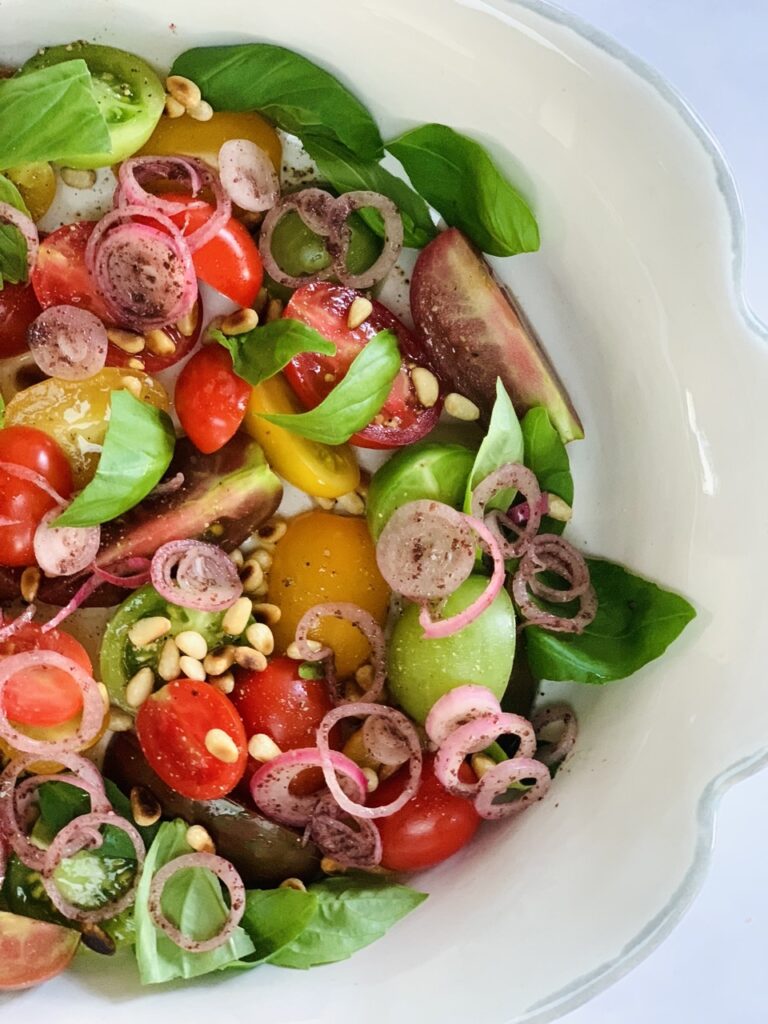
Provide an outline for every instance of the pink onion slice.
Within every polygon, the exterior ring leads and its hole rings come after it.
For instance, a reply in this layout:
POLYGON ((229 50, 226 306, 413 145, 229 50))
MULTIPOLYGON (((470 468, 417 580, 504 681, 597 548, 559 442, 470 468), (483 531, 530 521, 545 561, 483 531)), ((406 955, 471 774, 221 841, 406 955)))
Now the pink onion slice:
POLYGON ((148 497, 152 498, 175 493, 182 487, 185 481, 185 476, 183 472, 178 472, 168 479, 164 480, 157 484, 148 497))
POLYGON ((546 795, 551 785, 551 778, 548 768, 539 761, 523 757, 516 757, 496 765, 484 774, 478 786, 474 804, 481 817, 491 820, 515 816, 546 795), (518 796, 515 790, 522 790, 518 796))
POLYGON ((380 864, 382 853, 382 840, 378 829, 371 821, 355 817, 344 812, 338 805, 331 794, 327 793, 319 799, 314 809, 307 829, 309 836, 325 855, 345 867, 360 868, 369 868, 380 864))
POLYGON ((556 703, 539 708, 532 717, 532 725, 536 734, 538 747, 536 758, 551 769, 562 764, 574 747, 578 733, 578 722, 575 712, 571 706, 565 703, 556 703), (542 738, 542 733, 550 727, 559 725, 562 727, 556 740, 552 741, 542 738))
POLYGON ((328 239, 329 252, 333 254, 339 251, 339 241, 334 227, 330 222, 335 200, 331 194, 321 189, 311 188, 282 197, 267 213, 262 224, 259 239, 259 249, 265 269, 272 279, 285 286, 294 289, 313 282, 330 278, 334 272, 333 264, 313 274, 296 277, 290 275, 281 268, 273 254, 271 248, 274 231, 285 215, 292 211, 296 212, 304 224, 313 232, 328 239))
POLYGON ((392 590, 415 602, 422 602, 444 598, 455 591, 471 574, 475 561, 475 543, 467 517, 442 502, 423 499, 404 504, 394 512, 383 529, 376 546, 376 557, 380 572, 392 590))
POLYGON ((436 755, 434 768, 436 777, 447 790, 456 796, 471 797, 478 791, 479 782, 469 783, 461 781, 460 770, 467 756, 485 749, 502 735, 517 735, 520 741, 516 757, 532 758, 536 750, 535 733, 530 722, 518 715, 502 712, 481 715, 458 727, 444 739, 436 755))
POLYGON ((556 535, 542 534, 533 539, 523 555, 512 582, 512 596, 524 620, 521 626, 537 626, 555 632, 579 634, 594 620, 597 610, 597 596, 589 581, 589 571, 584 559, 569 542, 556 535), (579 610, 572 616, 559 616, 539 606, 531 595, 550 601, 561 602, 579 600, 579 610), (561 590, 549 587, 536 579, 537 575, 545 572, 553 573, 566 581, 568 588, 561 590))
POLYGON ((371 715, 364 722, 361 730, 363 743, 371 758, 380 764, 390 767, 397 767, 405 763, 410 758, 410 747, 396 726, 388 719, 380 715, 371 715))
POLYGON ((381 699, 384 687, 386 671, 385 656, 385 643, 383 631, 374 618, 366 611, 353 603, 343 602, 331 602, 313 606, 303 615, 296 628, 295 641, 300 655, 307 661, 318 661, 325 660, 327 664, 327 675, 332 686, 335 686, 335 672, 332 649, 325 647, 316 650, 309 644, 309 635, 320 623, 324 618, 333 617, 348 622, 362 633, 368 641, 371 652, 370 656, 374 674, 372 682, 362 699, 372 702, 381 699))
POLYGON ((0 736, 15 750, 59 760, 61 754, 73 752, 86 748, 98 736, 104 717, 104 702, 96 681, 74 661, 55 652, 43 649, 5 656, 0 659, 0 736), (81 689, 83 698, 83 708, 80 725, 72 736, 55 740, 35 739, 19 731, 10 723, 5 710, 4 693, 9 680, 26 669, 48 667, 59 669, 71 676, 81 689))
MULTIPOLYGON (((300 795, 292 793, 290 787, 297 776, 308 768, 323 767, 325 762, 318 748, 310 747, 288 751, 265 763, 253 775, 250 784, 251 794, 255 804, 268 817, 282 824, 301 827, 308 825, 318 800, 324 791, 300 795)), ((356 800, 363 800, 367 790, 365 777, 358 765, 345 755, 336 751, 329 751, 327 759, 334 780, 343 780, 336 785, 343 785, 356 800)))
POLYGON ((0 461, 0 473, 5 473, 9 475, 33 484, 49 496, 58 504, 63 506, 67 503, 66 499, 61 496, 50 484, 43 475, 27 467, 4 461, 0 461))
POLYGON ((152 559, 150 571, 153 587, 167 600, 179 606, 210 612, 220 611, 231 607, 242 594, 242 585, 234 563, 223 550, 214 545, 194 540, 169 541, 159 547, 152 559))
POLYGON ((11 637, 33 619, 36 612, 36 606, 30 603, 15 619, 7 623, 3 624, 0 611, 0 641, 4 641, 11 637))
POLYGON ((244 139, 229 139, 221 146, 218 157, 220 178, 224 189, 231 201, 244 210, 252 212, 260 212, 268 210, 274 206, 280 196, 280 184, 278 176, 267 153, 252 141, 244 139))
POLYGON ((502 712, 499 701, 489 688, 480 685, 468 684, 452 689, 439 698, 432 707, 425 722, 425 729, 431 741, 439 747, 455 729, 485 715, 497 715, 502 712))
POLYGON ((77 610, 98 588, 104 581, 94 573, 81 585, 68 603, 64 606, 50 619, 41 627, 43 633, 47 633, 56 628, 77 610))
POLYGON ((382 194, 371 191, 353 191, 342 194, 335 202, 331 222, 335 229, 334 235, 339 238, 341 245, 339 253, 334 258, 333 268, 335 275, 341 284, 357 289, 369 288, 387 276, 394 266, 402 249, 404 234, 402 219, 397 207, 392 200, 382 194), (382 250, 375 262, 362 273, 354 274, 348 270, 347 261, 351 236, 348 219, 351 214, 362 209, 376 209, 381 216, 384 227, 384 238, 382 250))
POLYGON ((538 531, 542 514, 541 491, 536 477, 531 470, 521 464, 507 463, 487 476, 473 491, 471 509, 474 516, 480 519, 486 519, 486 506, 491 499, 501 491, 513 488, 524 495, 528 506, 528 515, 525 523, 521 524, 508 515, 495 511, 488 514, 488 524, 505 558, 519 558, 538 531), (500 523, 514 532, 517 536, 514 541, 508 540, 501 531, 500 523))
POLYGON ((179 856, 159 869, 153 877, 150 889, 148 908, 155 924, 179 947, 189 952, 200 953, 214 950, 227 942, 239 924, 245 911, 246 892, 242 879, 233 865, 222 857, 207 853, 193 853, 179 856), (229 915, 221 929, 216 935, 206 940, 196 940, 185 934, 168 919, 162 909, 162 896, 165 885, 178 872, 187 869, 204 869, 213 873, 228 889, 230 897, 229 915))
POLYGON ((59 305, 44 309, 31 324, 27 333, 29 347, 37 365, 46 375, 65 380, 86 380, 105 367, 108 345, 108 339, 105 327, 97 317, 86 310, 70 305, 59 305))
POLYGON ((49 524, 61 514, 61 508, 54 508, 44 515, 36 529, 33 540, 35 558, 40 569, 49 576, 66 576, 80 572, 93 562, 99 549, 101 536, 101 526, 83 527, 56 527, 49 524))
POLYGON ((27 266, 30 273, 36 263, 39 247, 39 233, 33 220, 28 216, 8 203, 0 202, 0 224, 5 224, 16 228, 24 237, 27 247, 27 266))
POLYGON ((150 560, 142 556, 135 556, 117 562, 108 567, 93 566, 93 573, 102 582, 133 590, 145 585, 150 580, 150 560))
POLYGON ((133 903, 145 854, 145 847, 140 835, 129 821, 110 810, 105 812, 93 812, 77 817, 62 828, 57 834, 46 852, 41 875, 44 888, 51 901, 59 912, 69 919, 87 923, 97 922, 118 914, 133 903), (88 910, 75 906, 65 899, 55 881, 54 872, 63 859, 70 857, 80 850, 100 846, 103 840, 98 830, 104 824, 118 828, 128 836, 136 853, 136 871, 131 885, 125 893, 118 898, 96 909, 88 910))
POLYGON ((418 789, 422 767, 422 751, 418 735, 411 721, 401 712, 391 707, 365 702, 358 702, 343 705, 332 710, 325 715, 317 731, 317 746, 321 756, 324 777, 329 790, 339 806, 354 817, 371 819, 391 815, 403 807, 418 789), (329 735, 336 723, 348 717, 361 718, 376 715, 388 719, 392 726, 401 736, 409 751, 409 779, 401 794, 391 803, 377 807, 369 807, 350 798, 339 785, 333 766, 333 752, 329 745, 329 735))

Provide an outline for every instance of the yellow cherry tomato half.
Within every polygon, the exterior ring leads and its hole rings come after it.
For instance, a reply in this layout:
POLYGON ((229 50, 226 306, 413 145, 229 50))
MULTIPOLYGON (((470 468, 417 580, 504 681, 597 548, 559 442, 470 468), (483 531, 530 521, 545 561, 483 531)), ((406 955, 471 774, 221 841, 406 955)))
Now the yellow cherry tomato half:
POLYGON ((55 174, 51 165, 46 162, 36 162, 16 166, 9 169, 5 172, 10 180, 15 184, 21 194, 33 220, 37 221, 47 212, 51 205, 55 196, 57 186, 55 174))
MULTIPOLYGON (((81 712, 68 721, 55 726, 41 727, 11 723, 16 728, 31 738, 51 742, 57 742, 70 737, 77 731, 81 721, 81 712)), ((63 766, 59 762, 42 760, 33 763, 25 770, 33 774, 54 774, 62 770, 63 766)), ((109 708, 105 701, 105 714, 99 731, 92 741, 82 748, 82 752, 92 749, 102 738, 108 727, 109 721, 109 708)), ((19 752, 4 740, 0 738, 0 760, 17 756, 19 752)))
POLYGON ((75 487, 80 489, 91 480, 95 472, 108 424, 107 417, 110 391, 129 389, 136 397, 167 412, 170 407, 168 396, 161 384, 142 371, 125 368, 107 367, 84 381, 69 381, 52 378, 43 381, 18 393, 6 407, 5 425, 25 425, 34 427, 48 434, 58 442, 70 460, 75 487))
MULTIPOLYGON (((282 612, 280 620, 273 628, 276 645, 283 652, 294 639, 296 627, 303 614, 315 605, 327 602, 350 602, 366 610, 383 626, 387 617, 389 590, 377 567, 374 545, 365 518, 343 516, 320 510, 312 510, 296 517, 288 523, 288 530, 276 546, 269 581, 268 601, 279 606, 282 612)), ((349 676, 370 656, 369 644, 363 635, 348 622, 331 618, 323 621, 311 637, 334 650, 337 672, 341 678, 349 676)))
POLYGON ((283 478, 306 493, 315 497, 335 498, 354 490, 360 482, 360 470, 353 449, 349 445, 331 446, 303 438, 262 418, 259 413, 298 413, 305 412, 282 375, 276 375, 253 389, 244 420, 244 428, 261 446, 269 465, 283 478))
POLYGON ((190 156, 203 160, 214 167, 218 167, 218 154, 222 144, 231 139, 247 139, 266 151, 278 174, 280 170, 282 155, 282 146, 276 131, 265 119, 255 112, 234 113, 216 112, 208 121, 198 121, 186 116, 176 118, 162 117, 150 138, 137 155, 190 156))

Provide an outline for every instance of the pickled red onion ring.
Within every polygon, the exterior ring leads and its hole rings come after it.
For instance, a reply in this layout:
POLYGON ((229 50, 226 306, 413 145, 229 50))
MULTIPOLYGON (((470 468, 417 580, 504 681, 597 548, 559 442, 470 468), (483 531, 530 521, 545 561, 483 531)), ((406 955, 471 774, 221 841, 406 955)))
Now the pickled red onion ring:
POLYGON ((378 829, 373 822, 349 815, 340 808, 331 794, 327 793, 318 800, 307 828, 308 835, 324 854, 344 867, 361 868, 369 868, 380 864, 382 853, 382 840, 378 829))
POLYGON ((542 515, 542 496, 538 481, 534 473, 522 464, 507 463, 490 474, 474 488, 471 506, 472 514, 479 519, 485 519, 499 546, 504 558, 517 558, 521 556, 539 529, 542 515), (521 492, 527 501, 528 513, 525 523, 516 522, 515 518, 498 511, 486 512, 487 503, 501 491, 513 488, 521 492), (500 523, 512 530, 517 535, 514 541, 508 540, 501 531, 500 523))
POLYGON ((29 347, 37 365, 43 373, 59 379, 77 381, 92 377, 105 367, 108 345, 108 339, 105 327, 97 317, 88 311, 71 305, 57 305, 43 310, 29 326, 27 336, 29 347))
POLYGON ((496 765, 484 774, 478 785, 474 803, 478 814, 485 819, 492 820, 515 816, 546 795, 551 785, 551 776, 548 769, 542 762, 524 757, 516 757, 496 765), (520 795, 514 798, 514 791, 521 788, 521 783, 526 785, 520 795))
POLYGON ((295 640, 299 654, 307 661, 326 661, 326 673, 331 685, 335 687, 335 670, 333 662, 333 651, 327 647, 322 647, 318 650, 311 645, 308 634, 318 627, 323 618, 334 617, 348 622, 360 631, 369 642, 371 662, 374 672, 372 683, 361 699, 370 702, 380 700, 383 692, 386 671, 385 658, 385 643, 383 631, 372 615, 355 604, 346 602, 329 602, 311 607, 303 616, 296 627, 295 640))
POLYGON ((64 576, 79 573, 92 563, 99 549, 101 536, 101 526, 83 527, 56 527, 49 524, 62 513, 60 507, 51 510, 43 516, 35 531, 33 542, 35 557, 39 568, 49 576, 64 576))
POLYGON ((538 746, 536 758, 551 769, 561 764, 572 751, 578 735, 578 722, 573 708, 563 702, 540 707, 533 715, 531 720, 537 739, 538 746), (550 726, 562 724, 562 729, 556 741, 550 741, 542 738, 542 732, 550 726))
MULTIPOLYGON (((291 784, 297 776, 308 768, 321 767, 324 763, 319 748, 311 747, 287 751, 262 765, 252 776, 250 784, 251 795, 257 807, 268 817, 282 824, 301 827, 305 826, 310 822, 313 811, 323 791, 301 795, 291 792, 291 784)), ((357 764, 345 755, 336 751, 329 751, 328 758, 335 780, 338 776, 352 796, 359 800, 364 800, 367 787, 365 777, 357 764)))
POLYGON ((0 642, 5 640, 11 637, 20 630, 23 626, 32 621, 36 611, 36 606, 30 603, 15 619, 7 623, 3 623, 0 617, 0 642))
POLYGON ((227 942, 239 924, 245 910, 245 887, 239 873, 230 862, 214 854, 198 852, 177 857, 160 868, 153 877, 150 889, 148 907, 154 923, 180 948, 190 952, 199 953, 211 951, 227 942), (229 914, 223 926, 215 936, 205 940, 196 940, 185 934, 168 920, 162 909, 162 894, 167 883, 178 871, 200 868, 210 871, 228 888, 230 899, 229 914))
POLYGON ((23 235, 27 248, 27 262, 28 272, 32 270, 36 263, 39 247, 39 236, 37 228, 33 220, 27 215, 8 203, 0 202, 0 224, 5 224, 17 229, 23 235))
POLYGON ((274 231, 285 216, 292 211, 296 212, 304 224, 313 232, 329 239, 328 248, 332 255, 338 251, 339 242, 330 223, 330 217, 335 199, 329 192, 315 188, 310 188, 282 197, 267 213, 262 224, 259 237, 259 250, 265 269, 272 279, 290 288, 297 288, 309 283, 329 279, 333 273, 333 264, 315 273, 298 277, 291 276, 281 268, 274 256, 271 248, 274 231))
POLYGON ((523 555, 512 582, 512 596, 524 620, 520 627, 539 626, 549 631, 579 634, 594 620, 597 610, 597 596, 589 581, 589 571, 584 559, 576 549, 560 536, 542 533, 533 539, 523 555), (534 600, 532 595, 559 603, 578 600, 580 607, 574 616, 559 616, 539 606, 534 600), (537 574, 550 572, 564 578, 569 588, 560 590, 545 585, 536 579, 537 574))
POLYGON ((267 153, 252 141, 244 139, 229 139, 220 147, 218 160, 220 179, 225 192, 234 203, 242 209, 251 212, 260 212, 268 210, 274 206, 280 196, 280 184, 278 176, 267 153))
POLYGON ((66 504, 67 500, 60 495, 52 486, 43 475, 27 467, 4 461, 0 461, 0 473, 3 472, 33 484, 54 500, 57 504, 62 506, 66 504))
POLYGON ((440 697, 432 707, 425 721, 425 728, 430 740, 437 746, 441 745, 455 729, 485 715, 501 714, 501 707, 498 699, 489 688, 480 685, 466 684, 450 690, 440 697))
POLYGON ((151 561, 150 574, 153 587, 167 600, 179 606, 209 612, 221 611, 232 606, 242 593, 242 584, 234 564, 225 552, 217 546, 196 540, 180 540, 167 542, 157 549, 151 561))
POLYGON ((471 797, 478 792, 479 782, 469 783, 461 780, 460 771, 467 756, 485 749, 502 735, 516 735, 520 741, 516 758, 532 758, 536 750, 535 734, 531 723, 519 715, 503 712, 492 714, 483 714, 456 728, 444 739, 436 755, 434 767, 436 777, 447 790, 456 796, 471 797))
POLYGON ((398 767, 407 761, 410 755, 409 747, 396 727, 387 719, 379 715, 370 715, 364 722, 361 730, 363 743, 371 758, 380 764, 389 767, 398 767))
POLYGON ((402 219, 395 203, 385 195, 372 191, 351 191, 343 194, 335 201, 331 215, 332 237, 338 237, 341 246, 334 258, 333 269, 335 275, 341 284, 356 289, 366 289, 381 281, 392 269, 397 261, 403 245, 404 232, 402 219), (362 209, 375 209, 381 216, 384 227, 384 239, 381 252, 373 264, 361 273, 354 274, 346 267, 351 237, 348 219, 351 214, 362 209))
POLYGON ((41 627, 43 633, 47 633, 56 628, 79 608, 102 584, 103 580, 94 573, 82 584, 67 604, 61 608, 56 614, 41 627))
POLYGON ((93 566, 93 574, 103 582, 127 589, 136 589, 146 584, 150 578, 150 560, 142 556, 135 556, 117 562, 108 567, 93 566), (127 573, 123 575, 123 569, 127 573))

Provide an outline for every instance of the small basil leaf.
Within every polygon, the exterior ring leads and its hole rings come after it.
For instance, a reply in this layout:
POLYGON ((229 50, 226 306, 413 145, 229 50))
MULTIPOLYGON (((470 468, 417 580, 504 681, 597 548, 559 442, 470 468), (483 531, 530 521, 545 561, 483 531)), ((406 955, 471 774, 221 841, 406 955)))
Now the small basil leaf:
MULTIPOLYGON (((557 431, 553 426, 546 408, 536 407, 528 411, 522 422, 522 429, 524 444, 524 463, 536 475, 542 491, 558 496, 569 506, 573 506, 574 494, 574 487, 567 450, 557 431)), ((549 516, 544 516, 539 532, 561 534, 566 524, 549 516)))
POLYGON ((317 913, 297 938, 270 959, 270 963, 281 966, 305 969, 315 965, 342 960, 381 937, 389 928, 426 899, 426 894, 372 875, 346 875, 327 879, 310 887, 310 891, 318 900, 317 913))
MULTIPOLYGON (((361 190, 377 192, 390 198, 397 206, 403 222, 404 234, 404 244, 408 247, 421 248, 437 236, 437 229, 430 215, 427 203, 403 180, 395 176, 376 162, 361 160, 344 147, 330 140, 317 138, 305 140, 305 147, 317 166, 321 176, 338 193, 361 190)), ((359 214, 378 235, 383 235, 382 217, 376 211, 362 209, 359 214)))
MULTIPOLYGON (((40 816, 36 824, 37 834, 49 843, 59 831, 77 817, 90 811, 91 803, 88 793, 65 782, 46 782, 38 790, 40 816)), ((127 835, 117 827, 106 826, 104 830, 104 843, 91 852, 98 857, 116 857, 135 861, 135 850, 127 835)), ((108 797, 116 812, 135 825, 140 833, 145 845, 149 846, 155 835, 158 825, 146 828, 136 825, 128 798, 109 780, 104 779, 108 797)))
POLYGON ((308 925, 316 913, 319 901, 314 893, 285 888, 267 890, 252 890, 247 893, 245 910, 241 924, 255 946, 254 953, 246 960, 249 964, 262 961, 276 954, 286 946, 295 941, 308 925))
POLYGON ((361 350, 352 362, 346 375, 316 408, 301 414, 260 414, 265 419, 308 439, 332 445, 343 444, 354 434, 368 425, 387 399, 393 382, 400 369, 401 359, 395 334, 388 329, 375 335, 361 350))
POLYGON ((306 680, 320 679, 325 677, 325 673, 320 663, 304 662, 299 665, 298 671, 299 677, 306 680))
MULTIPOLYGON (((487 432, 477 453, 473 467, 468 479, 464 503, 464 512, 471 513, 472 492, 486 477, 507 463, 523 463, 523 436, 520 425, 512 403, 501 380, 497 377, 496 386, 496 396, 487 432)), ((496 495, 488 502, 486 508, 507 510, 516 493, 515 488, 507 488, 496 495)))
MULTIPOLYGON (((557 681, 570 681, 599 684, 627 677, 661 655, 695 616, 695 610, 684 598, 630 572, 621 566, 605 560, 589 558, 587 562, 598 601, 597 615, 580 636, 549 632, 539 627, 530 627, 526 630, 529 665, 536 678, 557 681)), ((567 606, 559 605, 565 615, 567 606)))
POLYGON ((445 219, 449 225, 460 229, 484 252, 497 256, 505 256, 537 250, 539 246, 539 231, 533 214, 525 201, 500 172, 482 145, 442 124, 426 124, 406 132, 387 145, 387 149, 400 160, 415 188, 445 219))
POLYGON ((174 451, 175 437, 172 422, 166 413, 137 399, 127 391, 119 390, 111 392, 110 419, 96 473, 93 479, 54 522, 54 526, 90 526, 104 523, 117 517, 140 502, 159 482, 169 465, 174 451))
POLYGON ((370 113, 356 97, 330 73, 299 54, 282 47, 265 43, 251 43, 238 45, 195 48, 182 53, 173 64, 172 74, 191 78, 201 89, 204 97, 216 110, 237 111, 258 110, 286 132, 296 135, 304 142, 314 137, 339 142, 362 159, 377 160, 383 156, 382 140, 377 126, 370 113))
POLYGON ((211 332, 213 338, 231 353, 235 374, 255 386, 278 373, 298 354, 308 352, 335 355, 336 346, 311 327, 294 319, 282 318, 238 336, 227 336, 217 330, 211 332))
POLYGON ((108 128, 94 95, 92 80, 85 61, 77 59, 0 81, 0 169, 31 162, 57 160, 62 162, 95 152, 110 152, 111 146, 108 128))
MULTIPOLYGON (((12 226, 4 224, 0 226, 0 291, 5 283, 16 284, 27 280, 28 274, 26 241, 20 231, 12 226)), ((28 216, 29 212, 20 193, 14 183, 4 176, 0 174, 0 203, 7 203, 28 216)), ((1 411, 4 406, 0 406, 1 411)))

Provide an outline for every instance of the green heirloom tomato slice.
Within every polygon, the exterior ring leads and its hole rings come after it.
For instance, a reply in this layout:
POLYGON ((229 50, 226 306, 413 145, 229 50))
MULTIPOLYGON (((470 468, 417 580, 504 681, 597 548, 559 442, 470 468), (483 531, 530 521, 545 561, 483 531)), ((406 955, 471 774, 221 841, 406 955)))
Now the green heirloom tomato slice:
POLYGON ((69 166, 87 169, 113 165, 124 160, 141 148, 151 135, 164 109, 165 93, 163 84, 154 70, 147 62, 131 53, 112 47, 80 41, 73 43, 45 48, 32 57, 22 68, 22 74, 78 58, 85 61, 92 76, 94 93, 100 110, 107 123, 112 147, 110 152, 93 154, 68 161, 69 166))
MULTIPOLYGON (((395 700, 413 718, 423 723, 434 703, 445 693, 463 684, 477 684, 488 687, 500 700, 506 689, 513 665, 516 638, 514 609, 509 595, 502 589, 488 609, 469 625, 451 636, 441 639, 427 639, 419 622, 419 606, 411 604, 407 606, 394 626, 388 652, 389 688, 395 700)), ((441 617, 455 615, 477 599, 487 586, 488 578, 473 574, 447 600, 440 613, 441 617)))

